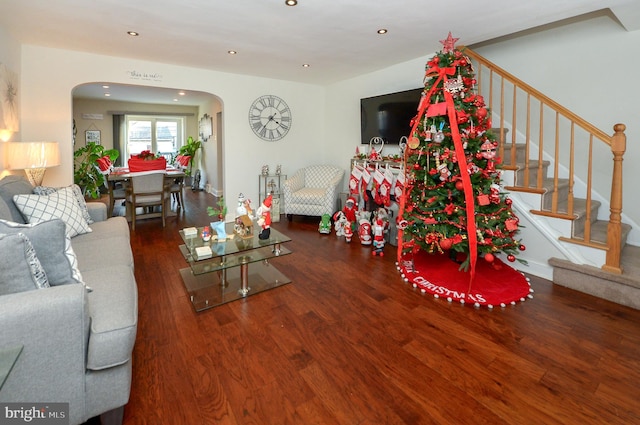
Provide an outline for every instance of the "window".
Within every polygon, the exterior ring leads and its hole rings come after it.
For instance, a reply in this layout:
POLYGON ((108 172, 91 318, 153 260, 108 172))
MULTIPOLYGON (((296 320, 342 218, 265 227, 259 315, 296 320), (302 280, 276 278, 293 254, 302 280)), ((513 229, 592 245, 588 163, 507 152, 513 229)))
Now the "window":
POLYGON ((168 117, 140 116, 128 115, 126 118, 126 157, 137 154, 145 150, 150 151, 168 158, 173 154, 175 154, 184 141, 184 118, 180 117, 168 117))

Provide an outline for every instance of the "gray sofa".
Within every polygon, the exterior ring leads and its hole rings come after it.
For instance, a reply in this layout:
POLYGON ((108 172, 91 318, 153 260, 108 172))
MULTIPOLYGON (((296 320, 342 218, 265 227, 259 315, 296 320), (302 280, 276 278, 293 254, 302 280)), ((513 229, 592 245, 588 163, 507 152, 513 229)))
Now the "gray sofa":
MULTIPOLYGON (((71 245, 77 259, 77 267, 86 286, 75 281, 48 287, 0 295, 0 350, 23 345, 23 350, 0 391, 0 402, 40 403, 69 402, 69 424, 80 424, 100 414, 103 423, 121 423, 124 407, 129 398, 132 375, 132 354, 137 328, 137 289, 127 221, 124 217, 107 218, 105 203, 89 202, 86 209, 94 223, 89 225, 91 232, 71 237, 71 245)), ((22 177, 8 176, 0 181, 0 219, 22 223, 26 221, 12 203, 13 195, 32 192, 32 186, 22 177)), ((0 234, 7 233, 0 225, 0 234)), ((40 258, 47 272, 44 259, 40 258)), ((37 255, 39 250, 33 243, 37 255)))

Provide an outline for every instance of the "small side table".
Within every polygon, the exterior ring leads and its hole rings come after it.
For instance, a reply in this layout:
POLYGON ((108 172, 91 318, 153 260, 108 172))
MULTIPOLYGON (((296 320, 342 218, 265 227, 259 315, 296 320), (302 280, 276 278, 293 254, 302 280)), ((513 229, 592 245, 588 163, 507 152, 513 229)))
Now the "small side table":
POLYGON ((0 389, 1 389, 19 357, 23 349, 22 345, 15 347, 0 349, 0 389))
POLYGON ((271 210, 272 222, 278 222, 280 221, 282 194, 282 184, 287 178, 287 176, 283 174, 269 175, 261 174, 259 177, 259 198, 258 206, 270 193, 272 196, 272 205, 271 210))

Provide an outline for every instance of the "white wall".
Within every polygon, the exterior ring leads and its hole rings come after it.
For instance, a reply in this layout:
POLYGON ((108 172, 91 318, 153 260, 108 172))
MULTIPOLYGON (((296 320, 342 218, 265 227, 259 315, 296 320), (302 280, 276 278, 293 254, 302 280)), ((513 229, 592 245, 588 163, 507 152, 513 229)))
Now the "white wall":
MULTIPOLYGON (((16 74, 20 79, 21 69, 21 53, 20 55, 21 46, 16 40, 11 37, 0 27, 0 64, 5 65, 8 69, 16 74)), ((2 164, 4 164, 4 150, 1 148, 2 142, 0 142, 0 178, 9 173, 8 171, 2 170, 2 164)), ((19 140, 20 133, 19 131, 11 135, 8 141, 12 141, 19 140)), ((21 103, 19 98, 18 100, 18 105, 21 103)), ((20 92, 18 92, 18 97, 20 97, 20 92)))
POLYGON ((242 192, 258 204, 258 177, 262 164, 269 164, 273 170, 277 162, 282 164, 284 173, 291 173, 309 162, 310 152, 315 152, 313 158, 324 162, 328 156, 315 148, 326 144, 324 107, 325 103, 324 87, 270 79, 216 72, 165 64, 25 45, 22 50, 22 108, 22 140, 57 140, 60 144, 62 165, 47 171, 44 183, 48 185, 70 184, 73 179, 72 153, 72 88, 85 82, 108 81, 114 83, 133 84, 208 92, 219 97, 224 107, 223 128, 224 193, 230 201, 242 192), (254 99, 265 94, 274 94, 284 99, 292 110, 292 127, 287 137, 280 141, 271 143, 260 140, 251 131, 248 121, 248 110, 254 99))
MULTIPOLYGON (((341 166, 346 170, 350 171, 350 160, 354 155, 357 147, 361 149, 368 149, 367 145, 361 145, 360 124, 360 98, 368 97, 422 87, 425 67, 427 56, 425 56, 375 72, 327 86, 326 118, 327 138, 325 150, 329 151, 329 162, 341 166)), ((383 149, 383 154, 394 154, 398 152, 398 145, 388 145, 383 149)), ((343 183, 346 189, 348 178, 344 178, 343 183)))
POLYGON ((203 148, 198 156, 201 160, 201 169, 206 171, 200 186, 204 189, 207 184, 210 188, 209 192, 217 196, 224 195, 223 184, 224 177, 221 172, 223 166, 222 141, 222 137, 218 137, 218 132, 217 114, 222 111, 222 106, 218 99, 212 97, 211 100, 200 106, 200 118, 206 113, 211 117, 212 123, 212 134, 208 141, 203 143, 203 148))

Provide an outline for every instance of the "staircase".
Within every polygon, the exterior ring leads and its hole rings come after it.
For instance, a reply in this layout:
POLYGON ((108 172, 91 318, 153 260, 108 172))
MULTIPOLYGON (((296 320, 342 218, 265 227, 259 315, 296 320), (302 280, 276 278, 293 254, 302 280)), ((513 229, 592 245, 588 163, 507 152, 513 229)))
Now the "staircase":
POLYGON ((523 211, 536 230, 547 237, 555 249, 547 251, 564 254, 544 259, 553 269, 552 279, 555 283, 640 310, 640 248, 626 243, 633 226, 622 222, 622 160, 626 147, 625 125, 615 124, 613 136, 607 134, 466 47, 463 52, 474 61, 478 88, 492 112, 494 125, 493 131, 499 143, 499 155, 502 159, 504 190, 510 193, 517 210, 523 211), (607 184, 603 184, 602 170, 608 173, 607 184), (593 167, 594 157, 598 162, 597 173, 593 167))

